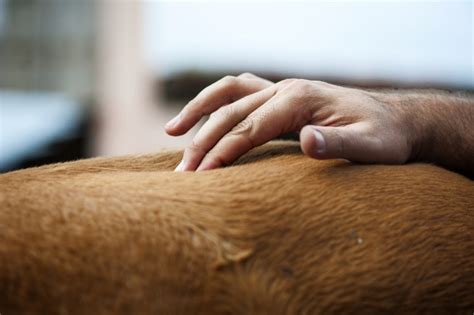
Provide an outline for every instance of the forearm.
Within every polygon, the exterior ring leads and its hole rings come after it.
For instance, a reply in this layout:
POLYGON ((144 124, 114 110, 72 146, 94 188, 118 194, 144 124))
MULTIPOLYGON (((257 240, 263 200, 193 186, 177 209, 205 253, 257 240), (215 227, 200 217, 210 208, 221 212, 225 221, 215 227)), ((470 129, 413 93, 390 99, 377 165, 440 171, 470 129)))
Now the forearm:
POLYGON ((472 93, 429 90, 406 90, 387 93, 380 97, 390 105, 401 109, 405 125, 410 129, 412 153, 410 159, 414 161, 424 161, 437 164, 455 170, 474 175, 474 97, 472 93))

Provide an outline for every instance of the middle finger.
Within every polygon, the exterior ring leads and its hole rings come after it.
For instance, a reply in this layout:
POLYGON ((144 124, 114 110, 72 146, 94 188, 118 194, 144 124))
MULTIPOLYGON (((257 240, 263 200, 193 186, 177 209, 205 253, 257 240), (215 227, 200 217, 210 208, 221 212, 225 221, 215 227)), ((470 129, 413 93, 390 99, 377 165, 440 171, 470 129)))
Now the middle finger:
POLYGON ((276 91, 276 87, 272 86, 259 92, 247 96, 231 104, 222 107, 211 115, 208 121, 203 125, 194 138, 191 145, 186 148, 184 154, 180 170, 185 171, 191 171, 196 169, 203 158, 224 135, 229 132, 232 128, 243 120, 251 113, 275 95, 276 91))

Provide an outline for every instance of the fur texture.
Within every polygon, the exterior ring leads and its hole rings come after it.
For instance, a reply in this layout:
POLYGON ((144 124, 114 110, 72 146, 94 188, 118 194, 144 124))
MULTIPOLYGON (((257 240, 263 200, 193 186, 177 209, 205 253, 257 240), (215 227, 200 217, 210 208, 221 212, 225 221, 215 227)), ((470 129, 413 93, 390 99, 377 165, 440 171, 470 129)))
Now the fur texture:
POLYGON ((231 167, 205 172, 172 172, 183 152, 171 152, 137 157, 99 158, 22 170, 0 175, 0 314, 352 314, 472 314, 474 308, 474 186, 472 181, 458 174, 428 164, 413 164, 401 166, 357 165, 342 161, 317 161, 304 156, 295 142, 273 143, 254 149, 231 167))

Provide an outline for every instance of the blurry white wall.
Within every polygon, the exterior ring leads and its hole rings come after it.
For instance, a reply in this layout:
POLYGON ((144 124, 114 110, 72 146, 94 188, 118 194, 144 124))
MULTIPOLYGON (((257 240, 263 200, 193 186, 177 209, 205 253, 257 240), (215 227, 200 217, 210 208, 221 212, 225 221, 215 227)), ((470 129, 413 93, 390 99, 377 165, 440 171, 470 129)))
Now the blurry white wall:
POLYGON ((122 0, 118 1, 104 0, 96 0, 97 13, 96 54, 96 73, 97 79, 96 92, 97 104, 96 115, 97 127, 92 151, 94 155, 107 155, 107 156, 153 152, 165 148, 174 148, 181 147, 192 139, 193 132, 179 138, 174 138, 167 135, 164 130, 165 123, 178 113, 179 107, 166 107, 160 99, 157 105, 153 99, 154 79, 160 75, 151 72, 148 65, 144 60, 144 49, 143 18, 145 1, 122 0))
POLYGON ((327 76, 355 80, 379 79, 407 83, 427 83, 473 88, 473 1, 462 1, 324 1, 223 1, 195 2, 145 1, 145 28, 147 57, 154 70, 166 75, 190 69, 210 71, 241 70, 327 76))

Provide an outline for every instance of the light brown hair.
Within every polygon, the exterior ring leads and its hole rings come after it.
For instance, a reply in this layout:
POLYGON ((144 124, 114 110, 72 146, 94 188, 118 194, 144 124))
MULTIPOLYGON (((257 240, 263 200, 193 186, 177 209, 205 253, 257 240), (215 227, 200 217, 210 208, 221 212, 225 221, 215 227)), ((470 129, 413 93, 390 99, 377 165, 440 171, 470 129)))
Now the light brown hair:
POLYGON ((363 314, 444 314, 448 313, 471 314, 474 310, 474 186, 472 181, 458 174, 428 164, 413 164, 401 166, 358 165, 343 161, 320 161, 308 158, 300 152, 298 142, 275 142, 253 150, 232 166, 207 172, 171 172, 180 160, 182 151, 134 157, 99 158, 22 170, 0 175, 0 313, 5 314, 363 314))

